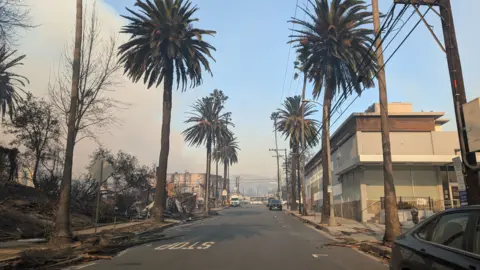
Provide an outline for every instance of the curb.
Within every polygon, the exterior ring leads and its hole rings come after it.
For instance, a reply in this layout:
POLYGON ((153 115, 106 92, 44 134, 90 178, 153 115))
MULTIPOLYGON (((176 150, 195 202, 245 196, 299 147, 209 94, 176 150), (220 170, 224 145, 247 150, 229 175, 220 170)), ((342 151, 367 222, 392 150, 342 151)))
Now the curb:
POLYGON ((162 231, 166 229, 180 224, 181 223, 170 223, 163 226, 154 228, 145 230, 146 231, 139 232, 134 235, 136 236, 140 236, 146 234, 153 233, 157 233, 162 231))
POLYGON ((289 214, 297 218, 305 223, 307 223, 314 226, 315 228, 323 231, 329 234, 334 237, 337 235, 332 234, 327 226, 322 225, 313 221, 303 218, 303 217, 296 214, 290 211, 286 210, 285 209, 285 213, 289 214))
POLYGON ((363 242, 361 243, 360 244, 360 249, 364 252, 370 253, 374 253, 376 256, 390 259, 392 255, 392 251, 391 248, 375 243, 367 242, 363 242))

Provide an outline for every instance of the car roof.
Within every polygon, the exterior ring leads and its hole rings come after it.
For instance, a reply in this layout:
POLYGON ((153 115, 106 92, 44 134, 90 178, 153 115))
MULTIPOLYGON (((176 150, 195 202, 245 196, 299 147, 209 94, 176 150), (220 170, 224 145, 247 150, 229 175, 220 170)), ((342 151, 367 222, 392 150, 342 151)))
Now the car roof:
POLYGON ((445 210, 442 212, 440 213, 447 213, 460 211, 469 210, 480 210, 480 205, 470 205, 466 206, 462 206, 457 208, 452 208, 445 210))

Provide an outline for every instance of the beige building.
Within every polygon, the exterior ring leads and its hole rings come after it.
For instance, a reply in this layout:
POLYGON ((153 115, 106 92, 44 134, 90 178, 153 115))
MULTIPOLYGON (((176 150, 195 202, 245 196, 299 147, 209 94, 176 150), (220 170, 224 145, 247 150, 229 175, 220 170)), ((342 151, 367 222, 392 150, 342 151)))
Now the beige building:
MULTIPOLYGON (((435 210, 440 210, 456 204, 455 179, 455 173, 451 164, 458 148, 458 137, 456 131, 442 131, 442 125, 449 121, 441 118, 445 113, 439 112, 413 112, 411 103, 389 103, 389 124, 395 186, 398 201, 435 210)), ((382 199, 384 195, 383 160, 380 127, 380 109, 378 104, 374 104, 363 113, 354 113, 347 118, 331 137, 332 159, 332 187, 337 215, 362 221, 378 221, 382 210, 382 199)), ((308 205, 314 205, 318 208, 322 203, 322 179, 321 150, 307 163, 305 171, 306 175, 305 185, 308 205)))
MULTIPOLYGON (((183 173, 176 173, 167 173, 167 183, 182 186, 185 190, 187 192, 195 193, 199 199, 204 198, 205 190, 205 185, 206 173, 191 173, 187 172, 183 173)), ((210 189, 211 193, 211 197, 215 197, 215 193, 221 195, 223 187, 223 177, 216 175, 210 175, 211 186, 210 189), (218 181, 218 189, 215 191, 216 186, 218 181)))

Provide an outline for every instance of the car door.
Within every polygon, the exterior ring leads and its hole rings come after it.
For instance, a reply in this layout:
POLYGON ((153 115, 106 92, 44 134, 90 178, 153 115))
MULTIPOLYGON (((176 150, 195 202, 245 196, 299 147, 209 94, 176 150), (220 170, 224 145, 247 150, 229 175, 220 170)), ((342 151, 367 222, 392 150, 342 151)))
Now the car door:
POLYGON ((422 259, 421 269, 434 269, 438 270, 457 269, 475 269, 476 261, 470 257, 473 251, 472 246, 475 223, 477 220, 477 215, 472 211, 455 211, 457 212, 446 213, 439 216, 425 234, 423 239, 419 238, 420 242, 417 248, 418 254, 422 259))

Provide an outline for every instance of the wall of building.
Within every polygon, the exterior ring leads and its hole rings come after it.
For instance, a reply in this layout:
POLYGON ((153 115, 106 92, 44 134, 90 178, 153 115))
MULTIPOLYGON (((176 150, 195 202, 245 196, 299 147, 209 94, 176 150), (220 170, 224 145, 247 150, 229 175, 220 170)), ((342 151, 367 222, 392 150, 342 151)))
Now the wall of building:
MULTIPOLYGON (((435 166, 394 166, 393 170, 396 193, 397 197, 401 196, 408 197, 430 197, 433 199, 440 199, 441 197, 438 187, 441 183, 437 175, 435 166)), ((383 170, 381 166, 365 166, 364 175, 364 183, 366 184, 367 196, 367 200, 380 200, 380 197, 384 197, 384 183, 383 170)))
MULTIPOLYGON (((391 147, 392 155, 455 155, 454 149, 459 149, 457 132, 433 131, 434 132, 391 132, 390 135, 391 147)), ((359 152, 362 155, 382 155, 381 132, 357 132, 359 152)))

